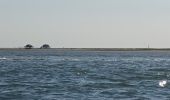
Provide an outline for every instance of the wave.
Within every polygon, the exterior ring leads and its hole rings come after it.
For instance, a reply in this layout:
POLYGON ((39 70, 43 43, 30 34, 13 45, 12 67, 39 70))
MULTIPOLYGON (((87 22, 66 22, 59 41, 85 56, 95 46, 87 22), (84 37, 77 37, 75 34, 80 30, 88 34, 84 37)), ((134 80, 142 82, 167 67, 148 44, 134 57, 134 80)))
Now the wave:
POLYGON ((38 58, 34 57, 0 57, 1 62, 2 60, 13 61, 25 61, 38 60, 45 60, 45 58, 37 57, 38 58))
POLYGON ((0 57, 0 60, 6 60, 7 58, 6 57, 2 57, 1 59, 0 57))

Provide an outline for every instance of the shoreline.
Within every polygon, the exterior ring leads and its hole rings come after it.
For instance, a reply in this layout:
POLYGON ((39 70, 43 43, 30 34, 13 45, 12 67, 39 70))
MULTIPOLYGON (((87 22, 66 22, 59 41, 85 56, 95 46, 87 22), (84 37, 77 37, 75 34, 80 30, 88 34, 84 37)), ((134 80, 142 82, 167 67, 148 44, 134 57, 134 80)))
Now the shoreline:
POLYGON ((46 49, 34 48, 30 49, 20 48, 0 48, 0 50, 53 50, 68 51, 170 51, 170 48, 52 48, 46 49))

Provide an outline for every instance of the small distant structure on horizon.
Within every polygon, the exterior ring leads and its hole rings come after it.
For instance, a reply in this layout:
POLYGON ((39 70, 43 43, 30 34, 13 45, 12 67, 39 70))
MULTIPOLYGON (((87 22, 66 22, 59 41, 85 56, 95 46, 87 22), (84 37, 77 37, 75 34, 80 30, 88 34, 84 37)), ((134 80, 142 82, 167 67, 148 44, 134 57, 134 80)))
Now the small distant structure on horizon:
POLYGON ((148 48, 150 48, 150 45, 148 43, 148 48))
POLYGON ((33 47, 33 45, 29 44, 28 44, 23 47, 26 49, 32 49, 33 47))
POLYGON ((44 44, 39 48, 42 49, 47 49, 51 48, 48 44, 44 44))

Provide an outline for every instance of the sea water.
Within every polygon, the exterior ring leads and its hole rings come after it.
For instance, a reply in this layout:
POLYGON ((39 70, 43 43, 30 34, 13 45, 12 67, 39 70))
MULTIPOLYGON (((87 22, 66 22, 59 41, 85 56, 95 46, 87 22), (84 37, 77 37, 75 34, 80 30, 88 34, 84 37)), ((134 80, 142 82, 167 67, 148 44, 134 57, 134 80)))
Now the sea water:
POLYGON ((54 50, 48 49, 50 50, 0 50, 0 100, 170 100, 170 84, 168 81, 170 78, 170 51, 88 51, 54 50), (167 85, 163 87, 159 86, 159 82, 162 80, 167 80, 167 85))

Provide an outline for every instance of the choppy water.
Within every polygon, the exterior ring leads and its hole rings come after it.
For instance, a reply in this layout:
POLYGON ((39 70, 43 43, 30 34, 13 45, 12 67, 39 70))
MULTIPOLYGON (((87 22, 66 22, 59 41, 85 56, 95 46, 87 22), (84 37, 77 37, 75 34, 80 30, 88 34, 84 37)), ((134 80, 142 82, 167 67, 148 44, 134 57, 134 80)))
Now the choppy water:
POLYGON ((170 100, 170 81, 169 83, 170 75, 170 51, 117 51, 103 51, 99 52, 95 51, 68 51, 46 50, 7 50, 5 51, 1 50, 0 53, 0 100, 170 100), (167 80, 168 82, 165 87, 159 87, 159 80, 167 80))

